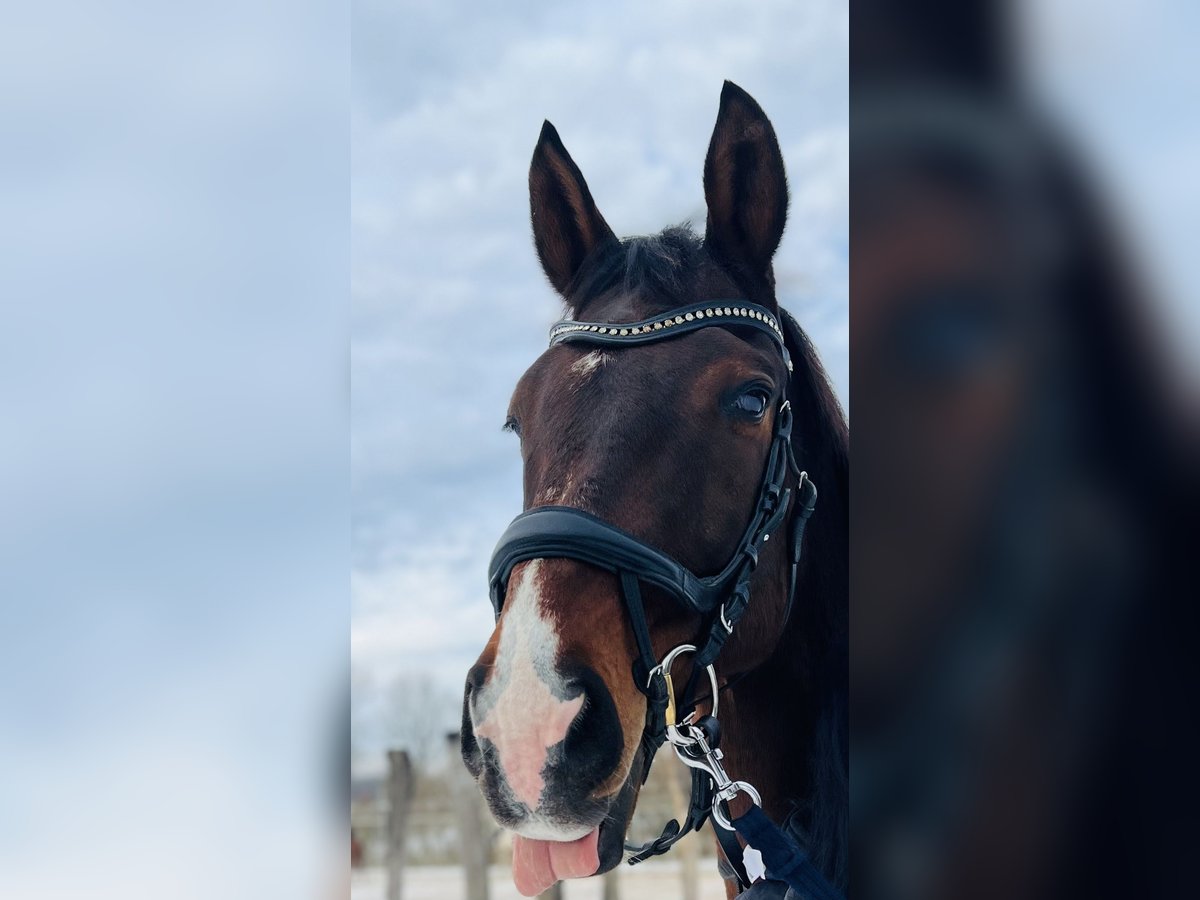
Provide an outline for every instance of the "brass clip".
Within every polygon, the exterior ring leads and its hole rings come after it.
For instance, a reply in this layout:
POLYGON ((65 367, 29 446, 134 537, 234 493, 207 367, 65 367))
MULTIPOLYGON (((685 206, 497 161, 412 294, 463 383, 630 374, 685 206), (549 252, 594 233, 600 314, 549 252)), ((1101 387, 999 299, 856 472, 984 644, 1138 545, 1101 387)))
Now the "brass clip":
POLYGON ((673 683, 669 672, 663 671, 667 694, 667 707, 665 713, 665 724, 669 727, 675 726, 677 715, 673 683))

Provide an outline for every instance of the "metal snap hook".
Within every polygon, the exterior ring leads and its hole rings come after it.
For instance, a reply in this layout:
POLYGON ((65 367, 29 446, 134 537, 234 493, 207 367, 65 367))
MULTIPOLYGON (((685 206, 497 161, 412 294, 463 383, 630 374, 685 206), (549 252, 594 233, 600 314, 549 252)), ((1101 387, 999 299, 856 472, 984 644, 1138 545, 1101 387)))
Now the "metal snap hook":
POLYGON ((740 793, 746 793, 756 805, 761 806, 761 797, 756 789, 748 782, 730 780, 723 764, 724 755, 718 746, 710 746, 701 727, 693 724, 683 726, 690 732, 688 745, 672 742, 677 756, 686 766, 705 772, 711 779, 714 791, 711 813, 715 822, 727 830, 732 830, 732 825, 721 804, 726 804, 740 793))

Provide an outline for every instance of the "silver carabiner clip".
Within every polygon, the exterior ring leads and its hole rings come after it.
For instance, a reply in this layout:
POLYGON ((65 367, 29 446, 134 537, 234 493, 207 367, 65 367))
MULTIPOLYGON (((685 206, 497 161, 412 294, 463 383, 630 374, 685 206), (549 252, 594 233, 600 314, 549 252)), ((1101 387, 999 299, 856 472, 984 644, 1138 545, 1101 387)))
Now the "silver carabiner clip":
MULTIPOLYGON (((714 791, 711 813, 716 824, 730 831, 733 826, 721 807, 741 793, 746 793, 756 805, 761 806, 761 796, 749 782, 731 780, 722 765, 723 753, 718 747, 710 747, 703 729, 694 723, 697 710, 692 712, 681 722, 677 721, 673 684, 670 673, 672 665, 681 654, 698 652, 695 645, 683 644, 673 648, 649 674, 650 682, 657 675, 661 675, 666 683, 668 698, 666 717, 667 736, 677 756, 686 766, 705 772, 712 780, 714 791)), ((714 667, 710 664, 706 667, 711 689, 711 715, 715 720, 719 707, 718 685, 714 667)))
MULTIPOLYGON (((685 653, 697 653, 697 646, 690 644, 683 644, 672 649, 650 673, 648 685, 656 675, 662 675, 666 683, 668 700, 668 704, 665 717, 668 740, 676 747, 693 745, 694 740, 684 735, 679 728, 679 724, 690 725, 696 715, 696 711, 689 713, 682 723, 678 722, 673 683, 670 674, 672 665, 679 656, 685 653)), ((710 664, 706 668, 711 690, 711 715, 716 716, 719 706, 718 684, 714 667, 710 664)))

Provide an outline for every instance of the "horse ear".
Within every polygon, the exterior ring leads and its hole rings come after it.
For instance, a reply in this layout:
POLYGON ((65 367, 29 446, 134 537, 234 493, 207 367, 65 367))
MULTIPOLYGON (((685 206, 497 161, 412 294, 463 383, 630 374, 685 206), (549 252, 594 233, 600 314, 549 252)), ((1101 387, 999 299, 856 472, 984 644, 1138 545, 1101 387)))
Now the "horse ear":
POLYGON ((565 297, 569 286, 584 261, 597 246, 618 240, 596 207, 583 176, 563 145, 555 128, 547 120, 543 126, 531 163, 529 181, 532 228, 537 252, 545 272, 556 291, 565 297))
POLYGON ((704 184, 708 211, 706 241, 718 258, 772 284, 771 260, 783 234, 787 215, 788 193, 782 156, 772 125, 759 105, 749 94, 731 82, 724 81, 718 116, 705 161, 704 184))

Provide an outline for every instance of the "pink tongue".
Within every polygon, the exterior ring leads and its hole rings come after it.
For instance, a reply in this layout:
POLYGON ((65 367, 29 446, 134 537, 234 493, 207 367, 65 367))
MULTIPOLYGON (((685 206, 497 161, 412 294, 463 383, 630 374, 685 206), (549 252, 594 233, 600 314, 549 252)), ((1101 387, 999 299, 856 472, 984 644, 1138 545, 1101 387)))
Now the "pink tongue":
POLYGON ((561 879, 584 877, 594 874, 599 866, 597 845, 599 832, 598 827, 584 837, 570 842, 558 842, 529 839, 518 835, 513 836, 513 877, 516 888, 523 896, 532 897, 541 893, 561 879))

